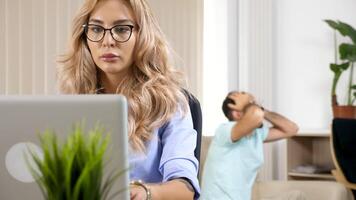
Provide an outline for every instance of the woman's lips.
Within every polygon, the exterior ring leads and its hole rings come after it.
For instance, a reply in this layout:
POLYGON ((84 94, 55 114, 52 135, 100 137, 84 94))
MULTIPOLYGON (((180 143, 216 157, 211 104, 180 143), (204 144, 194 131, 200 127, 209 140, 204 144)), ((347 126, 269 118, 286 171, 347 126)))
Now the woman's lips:
POLYGON ((113 62, 117 60, 118 60, 119 56, 115 54, 111 53, 106 53, 108 54, 102 54, 104 55, 100 56, 100 59, 105 62, 113 62))

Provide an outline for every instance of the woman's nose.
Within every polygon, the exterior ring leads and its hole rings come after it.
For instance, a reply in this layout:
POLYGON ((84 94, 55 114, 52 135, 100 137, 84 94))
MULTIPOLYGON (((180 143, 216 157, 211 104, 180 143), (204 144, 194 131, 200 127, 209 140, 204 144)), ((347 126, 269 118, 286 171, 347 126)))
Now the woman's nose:
POLYGON ((102 42, 103 46, 111 46, 111 47, 115 45, 116 43, 116 42, 112 36, 112 35, 110 31, 111 30, 106 30, 105 33, 104 37, 102 42))

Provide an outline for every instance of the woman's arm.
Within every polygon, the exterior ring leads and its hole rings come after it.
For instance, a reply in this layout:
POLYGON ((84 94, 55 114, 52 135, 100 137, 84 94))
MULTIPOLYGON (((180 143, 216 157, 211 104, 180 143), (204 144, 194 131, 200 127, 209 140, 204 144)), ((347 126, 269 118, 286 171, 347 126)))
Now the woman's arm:
POLYGON ((136 185, 131 185, 130 194, 130 199, 133 200, 147 200, 145 199, 152 200, 163 200, 167 199, 176 200, 183 200, 187 199, 188 200, 192 200, 194 196, 194 190, 190 183, 187 180, 183 179, 175 179, 164 183, 156 184, 144 184, 144 186, 136 185), (149 190, 150 193, 149 198, 146 190, 149 190))
POLYGON ((194 190, 190 183, 187 181, 183 179, 175 179, 164 183, 158 184, 154 184, 149 186, 151 189, 152 195, 152 199, 155 200, 163 200, 167 199, 174 200, 192 200, 194 196, 194 190))
MULTIPOLYGON (((190 112, 184 113, 177 112, 170 121, 160 128, 158 135, 160 143, 162 146, 162 152, 159 161, 159 166, 157 170, 162 174, 162 183, 146 183, 147 187, 150 189, 152 198, 153 200, 168 199, 186 200, 198 199, 200 191, 197 175, 199 167, 198 161, 194 155, 194 151, 196 146, 197 134, 194 129, 190 112)), ((130 191, 132 200, 146 200, 146 192, 143 186, 132 185, 130 191)))

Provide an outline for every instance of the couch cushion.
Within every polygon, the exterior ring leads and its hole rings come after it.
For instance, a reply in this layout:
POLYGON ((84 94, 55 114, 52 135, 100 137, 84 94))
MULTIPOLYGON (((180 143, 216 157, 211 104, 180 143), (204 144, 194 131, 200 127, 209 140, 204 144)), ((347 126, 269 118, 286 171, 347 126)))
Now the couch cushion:
POLYGON ((305 195, 306 199, 311 200, 353 200, 351 192, 347 189, 341 184, 336 182, 330 181, 262 181, 260 182, 256 182, 253 189, 252 199, 255 200, 267 199, 273 197, 279 197, 277 196, 290 191, 299 191, 305 195))
POLYGON ((207 154, 210 144, 212 140, 213 136, 202 136, 201 147, 200 168, 200 175, 199 180, 201 180, 201 177, 203 173, 203 170, 207 154))

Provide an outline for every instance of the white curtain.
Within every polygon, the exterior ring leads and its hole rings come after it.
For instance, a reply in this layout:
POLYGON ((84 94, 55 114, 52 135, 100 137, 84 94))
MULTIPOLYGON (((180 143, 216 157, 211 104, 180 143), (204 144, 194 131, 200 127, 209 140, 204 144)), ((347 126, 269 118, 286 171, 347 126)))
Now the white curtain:
POLYGON ((162 29, 171 45, 176 53, 175 58, 176 66, 182 69, 187 78, 189 90, 199 98, 200 100, 202 96, 202 75, 203 31, 203 0, 149 0, 158 19, 162 29))
MULTIPOLYGON (((273 59, 273 8, 273 0, 239 0, 239 40, 239 72, 238 76, 239 84, 239 89, 248 91, 255 95, 257 102, 263 105, 265 108, 273 110, 275 109, 274 97, 274 79, 275 73, 273 59)), ((275 151, 277 144, 275 143, 264 144, 264 164, 259 174, 259 180, 269 180, 276 179, 279 171, 284 170, 278 165, 278 161, 286 162, 284 158, 278 157, 275 151)))
POLYGON ((0 94, 51 94, 56 93, 55 88, 55 76, 56 56, 64 52, 71 22, 72 17, 82 0, 8 0, 0 0, 0 94))
MULTIPOLYGON (((0 94, 52 94, 56 93, 55 82, 56 58, 65 51, 72 19, 73 16, 80 5, 84 0, 0 0, 0 94)), ((176 61, 187 76, 189 89, 200 98, 201 94, 201 88, 202 48, 202 12, 203 0, 149 0, 157 17, 173 48, 177 52, 176 61)))

